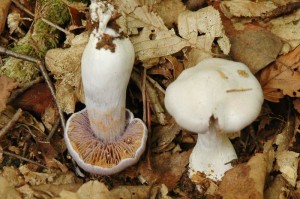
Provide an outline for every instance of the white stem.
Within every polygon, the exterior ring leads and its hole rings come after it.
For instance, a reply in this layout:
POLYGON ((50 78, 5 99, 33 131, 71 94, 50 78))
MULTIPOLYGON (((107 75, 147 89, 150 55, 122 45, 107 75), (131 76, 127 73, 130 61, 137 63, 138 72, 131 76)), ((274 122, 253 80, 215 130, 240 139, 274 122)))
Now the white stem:
POLYGON ((224 173, 232 167, 230 163, 228 163, 234 159, 238 159, 236 153, 230 141, 226 135, 222 133, 217 134, 215 128, 211 125, 209 129, 206 133, 202 134, 198 134, 198 139, 196 144, 190 156, 190 161, 189 165, 190 169, 190 177, 198 171, 205 173, 208 177, 214 180, 219 180, 223 177, 224 173))
MULTIPOLYGON (((102 48, 100 49, 96 49, 96 44, 98 41, 98 37, 91 33, 90 39, 84 51, 82 58, 82 79, 85 95, 85 102, 92 130, 96 136, 106 142, 113 141, 119 137, 123 133, 125 126, 125 113, 126 91, 134 61, 134 50, 129 38, 119 39, 114 38, 113 42, 115 45, 115 52, 111 52, 110 50, 102 48)), ((116 32, 111 29, 106 29, 106 33, 115 37, 116 32)))

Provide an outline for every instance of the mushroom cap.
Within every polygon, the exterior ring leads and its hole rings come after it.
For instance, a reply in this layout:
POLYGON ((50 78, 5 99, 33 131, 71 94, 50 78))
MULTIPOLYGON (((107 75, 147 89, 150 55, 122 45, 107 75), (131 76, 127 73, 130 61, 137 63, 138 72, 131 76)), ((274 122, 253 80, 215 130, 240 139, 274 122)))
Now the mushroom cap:
POLYGON ((223 132, 234 132, 242 129, 256 119, 260 112, 263 101, 263 93, 260 85, 256 78, 250 71, 247 66, 242 63, 216 58, 210 58, 202 61, 195 66, 191 68, 184 70, 175 81, 168 86, 165 95, 165 106, 168 111, 175 119, 180 126, 195 133, 204 133, 208 130, 211 118, 217 119, 216 125, 223 132))
POLYGON ((138 161, 145 149, 147 137, 147 129, 142 120, 133 117, 133 114, 128 110, 126 110, 126 125, 123 134, 114 141, 104 142, 93 134, 86 109, 73 114, 67 121, 66 128, 64 135, 67 147, 71 155, 81 168, 91 173, 105 175, 109 175, 117 173, 134 164, 138 161))

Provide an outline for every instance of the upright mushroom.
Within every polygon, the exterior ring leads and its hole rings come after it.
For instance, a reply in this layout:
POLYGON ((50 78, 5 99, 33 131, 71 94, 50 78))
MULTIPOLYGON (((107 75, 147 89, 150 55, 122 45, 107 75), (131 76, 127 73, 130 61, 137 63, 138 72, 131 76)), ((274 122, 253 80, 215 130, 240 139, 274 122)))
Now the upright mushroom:
POLYGON ((135 58, 133 46, 129 39, 119 34, 114 30, 106 26, 114 12, 113 6, 99 1, 92 1, 90 8, 91 12, 91 19, 98 24, 91 34, 89 41, 83 53, 81 67, 83 87, 84 88, 86 108, 79 112, 75 113, 68 119, 64 136, 65 138, 67 147, 71 155, 80 167, 89 172, 104 175, 110 175, 118 172, 129 166, 133 165, 138 161, 145 149, 147 134, 147 130, 145 125, 140 119, 134 118, 132 113, 125 108, 126 95, 126 91, 135 58))
POLYGON ((214 180, 220 180, 226 171, 231 168, 230 161, 237 158, 235 151, 226 133, 239 131, 254 121, 260 112, 263 101, 263 93, 260 85, 256 78, 253 76, 247 66, 241 63, 217 58, 210 58, 203 61, 191 68, 184 70, 174 82, 168 86, 165 95, 165 104, 166 108, 180 126, 192 132, 198 133, 198 139, 190 157, 190 177, 197 171, 203 172, 208 177, 214 180))

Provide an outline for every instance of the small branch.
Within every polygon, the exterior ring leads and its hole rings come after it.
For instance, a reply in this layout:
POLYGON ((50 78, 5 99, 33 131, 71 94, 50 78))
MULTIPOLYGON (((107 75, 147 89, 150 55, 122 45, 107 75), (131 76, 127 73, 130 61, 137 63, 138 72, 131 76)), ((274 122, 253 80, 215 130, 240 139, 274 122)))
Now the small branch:
MULTIPOLYGON (((62 28, 48 20, 44 18, 41 18, 42 21, 51 26, 59 30, 67 35, 71 34, 72 33, 62 28)), ((21 4, 16 0, 12 0, 13 3, 19 8, 32 17, 34 17, 34 15, 31 11, 27 9, 21 4)))
POLYGON ((162 88, 160 84, 153 79, 148 75, 147 76, 147 80, 151 83, 152 83, 155 88, 157 88, 157 90, 161 91, 164 95, 165 93, 165 89, 162 88))
POLYGON ((61 121, 61 125, 62 123, 63 130, 65 130, 65 121, 64 117, 63 112, 59 105, 55 94, 55 90, 53 85, 47 72, 43 63, 38 59, 25 55, 17 53, 0 46, 0 54, 4 54, 10 56, 24 60, 35 63, 38 65, 41 72, 50 90, 52 96, 55 101, 59 114, 61 121))
POLYGON ((17 111, 12 118, 0 131, 0 139, 6 135, 7 133, 14 125, 19 119, 21 117, 23 113, 22 109, 18 109, 17 111))
POLYGON ((144 68, 143 73, 141 92, 142 92, 143 108, 143 121, 146 122, 147 120, 147 116, 146 101, 146 74, 147 70, 148 69, 144 68))
POLYGON ((57 130, 59 126, 60 122, 60 121, 59 117, 55 122, 55 123, 52 128, 48 135, 48 136, 46 140, 47 141, 49 141, 49 143, 51 139, 54 134, 57 130))
POLYGON ((11 153, 6 151, 3 151, 3 154, 16 158, 24 161, 29 162, 33 164, 35 164, 39 166, 47 169, 47 167, 39 163, 24 157, 20 156, 16 154, 11 153))

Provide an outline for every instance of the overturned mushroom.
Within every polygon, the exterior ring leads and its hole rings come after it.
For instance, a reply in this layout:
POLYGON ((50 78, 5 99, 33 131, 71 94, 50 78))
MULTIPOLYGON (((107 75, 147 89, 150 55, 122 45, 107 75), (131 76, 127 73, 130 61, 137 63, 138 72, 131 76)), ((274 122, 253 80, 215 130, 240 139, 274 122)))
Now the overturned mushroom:
POLYGON ((64 135, 69 152, 80 167, 89 172, 97 174, 110 175, 119 172, 129 166, 133 165, 138 161, 145 149, 147 134, 147 130, 145 125, 140 119, 134 118, 132 113, 125 108, 126 95, 126 91, 133 65, 135 56, 133 47, 129 39, 122 37, 114 30, 106 27, 107 24, 114 11, 113 7, 109 4, 105 4, 99 1, 93 1, 90 7, 92 20, 99 22, 97 28, 91 33, 89 41, 83 53, 81 66, 83 87, 84 87, 86 108, 83 110, 72 115, 67 122, 66 130, 64 135))
POLYGON ((190 177, 197 171, 203 172, 210 178, 214 180, 220 180, 226 171, 231 168, 230 161, 237 158, 235 151, 231 143, 226 134, 227 133, 239 131, 254 121, 260 112, 263 101, 263 94, 260 84, 250 71, 244 64, 227 60, 215 58, 209 58, 197 64, 197 65, 182 72, 178 78, 167 88, 165 96, 165 104, 166 108, 180 126, 192 132, 198 133, 198 139, 190 157, 190 177))

